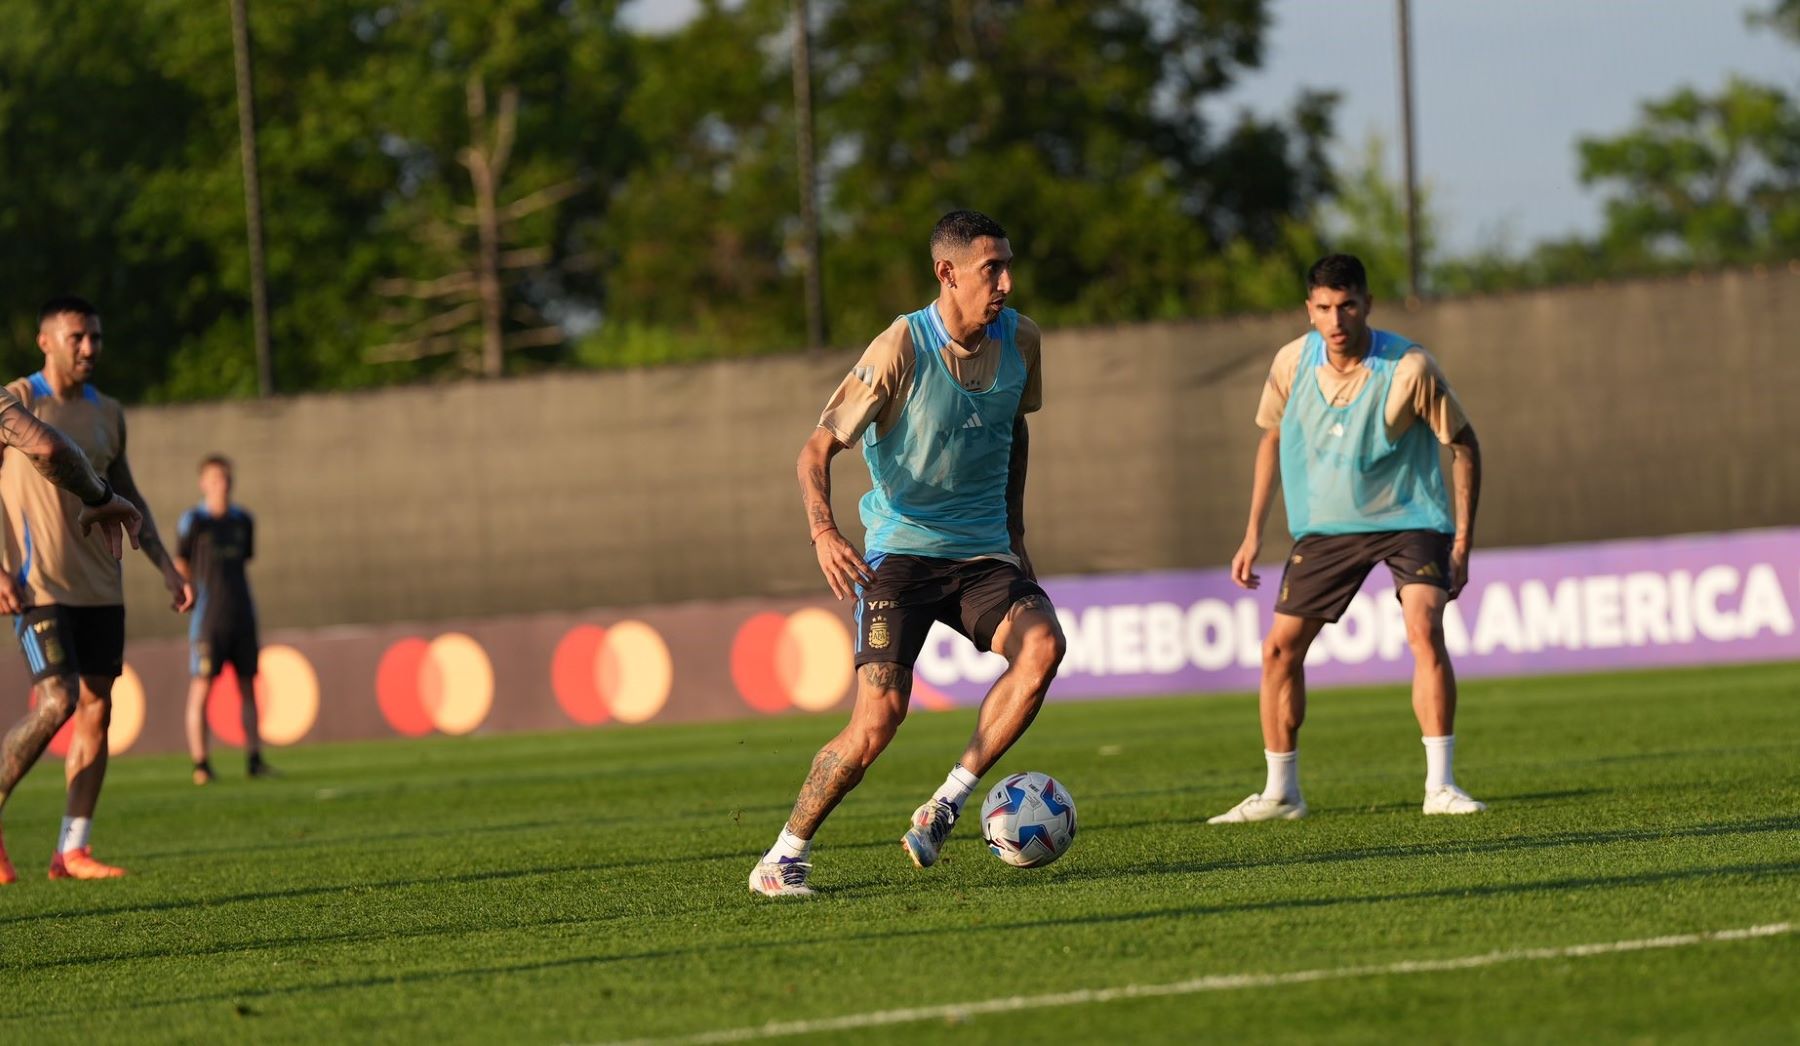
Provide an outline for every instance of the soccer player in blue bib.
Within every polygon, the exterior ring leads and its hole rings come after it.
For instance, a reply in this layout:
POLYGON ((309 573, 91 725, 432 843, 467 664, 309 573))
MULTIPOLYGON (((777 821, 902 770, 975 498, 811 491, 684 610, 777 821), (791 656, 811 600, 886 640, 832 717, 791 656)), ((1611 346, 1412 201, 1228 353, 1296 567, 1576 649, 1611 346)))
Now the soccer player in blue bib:
POLYGON ((799 456, 798 471, 810 532, 821 570, 837 598, 857 598, 857 695, 849 724, 819 751, 779 839, 750 871, 749 888, 766 896, 807 896, 811 841, 817 829, 891 741, 908 709, 913 665, 934 622, 943 621, 982 649, 1002 653, 1009 666, 983 700, 976 729, 942 786, 916 812, 900 843, 917 867, 931 866, 977 782, 1021 736, 1037 713, 1066 648, 1060 625, 1024 551, 1022 506, 1027 454, 1026 416, 1042 404, 1038 328, 1005 304, 1013 289, 1007 233, 991 217, 957 210, 939 220, 929 242, 939 293, 935 302, 895 321, 868 349, 838 388, 799 456), (861 555, 837 529, 831 507, 829 469, 834 455, 860 442, 874 487, 861 503, 867 550, 861 555))
POLYGON ((1349 255, 1331 255, 1309 271, 1306 307, 1314 331, 1279 350, 1264 390, 1256 421, 1265 430, 1256 457, 1248 531, 1232 562, 1232 577, 1240 587, 1257 588, 1261 578, 1253 571, 1278 474, 1295 543, 1286 561, 1274 618, 1264 642, 1260 705, 1267 769, 1266 787, 1208 823, 1239 823, 1303 817, 1308 811, 1298 783, 1297 736, 1305 714, 1304 658, 1321 629, 1341 616, 1374 566, 1385 563, 1393 577, 1414 662, 1413 703, 1427 757, 1424 814, 1470 814, 1487 809, 1456 785, 1452 770, 1456 682, 1444 641, 1443 612, 1465 585, 1480 486, 1480 454, 1475 432, 1434 359, 1402 335, 1369 327, 1371 297, 1363 264, 1349 255), (1447 500, 1438 445, 1451 447, 1453 498, 1447 500))

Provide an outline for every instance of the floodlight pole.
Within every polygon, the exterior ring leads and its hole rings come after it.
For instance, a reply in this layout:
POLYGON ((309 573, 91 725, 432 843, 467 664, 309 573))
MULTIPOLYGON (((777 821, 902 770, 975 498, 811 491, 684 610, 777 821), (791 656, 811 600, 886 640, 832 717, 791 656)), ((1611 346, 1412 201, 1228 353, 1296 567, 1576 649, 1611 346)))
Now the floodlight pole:
POLYGON ((1420 270, 1420 244, 1418 222, 1418 199, 1416 179, 1412 87, 1412 69, 1409 25, 1410 21, 1409 0, 1397 0, 1397 20, 1401 130, 1403 157, 1408 268, 1408 291, 1410 299, 1418 299, 1421 295, 1420 270))
POLYGON ((810 47, 810 24, 807 0, 792 0, 791 9, 793 40, 792 76, 795 101, 796 143, 802 246, 804 257, 804 289, 809 347, 816 350, 826 346, 828 338, 821 270, 821 243, 816 195, 817 183, 810 47))
POLYGON ((241 161, 244 181, 253 333, 256 357, 259 395, 266 398, 276 391, 269 332, 269 312, 264 251, 263 212, 260 187, 250 31, 246 0, 229 0, 233 36, 240 135, 241 161))

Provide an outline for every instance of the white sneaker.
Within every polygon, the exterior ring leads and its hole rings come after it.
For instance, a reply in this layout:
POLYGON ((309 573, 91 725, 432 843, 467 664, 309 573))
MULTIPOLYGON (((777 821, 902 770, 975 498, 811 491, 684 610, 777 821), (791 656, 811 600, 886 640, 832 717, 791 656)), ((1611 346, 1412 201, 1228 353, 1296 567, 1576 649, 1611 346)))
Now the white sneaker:
POLYGON ((1487 810, 1486 804, 1474 799, 1459 787, 1452 785, 1448 785, 1427 792, 1423 801, 1422 812, 1426 815, 1457 815, 1479 813, 1487 810))
POLYGON ((774 861, 759 860, 749 875, 748 886, 752 892, 770 897, 810 897, 815 893, 806 883, 811 867, 810 862, 803 859, 782 857, 774 861))
POLYGON ((1307 807, 1302 798, 1290 803, 1279 799, 1268 799, 1258 794, 1252 794, 1243 801, 1224 813, 1210 818, 1208 824, 1248 823, 1275 820, 1299 820, 1307 815, 1307 807))
POLYGON ((946 801, 933 798, 917 809, 912 818, 912 825, 902 838, 901 844, 917 867, 926 868, 935 863, 942 845, 947 838, 957 818, 954 808, 946 801))

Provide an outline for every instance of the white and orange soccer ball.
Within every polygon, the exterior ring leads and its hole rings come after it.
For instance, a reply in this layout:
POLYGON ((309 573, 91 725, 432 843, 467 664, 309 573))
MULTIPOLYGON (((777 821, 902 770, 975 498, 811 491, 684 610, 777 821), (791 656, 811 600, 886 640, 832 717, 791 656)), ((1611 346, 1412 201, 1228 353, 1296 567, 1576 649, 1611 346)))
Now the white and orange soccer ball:
POLYGON ((1068 850, 1076 834, 1076 810, 1071 794, 1053 778, 1038 772, 1022 772, 1009 775, 989 792, 982 808, 982 832, 991 850, 1001 861, 1017 867, 1032 868, 1050 864, 1068 850))

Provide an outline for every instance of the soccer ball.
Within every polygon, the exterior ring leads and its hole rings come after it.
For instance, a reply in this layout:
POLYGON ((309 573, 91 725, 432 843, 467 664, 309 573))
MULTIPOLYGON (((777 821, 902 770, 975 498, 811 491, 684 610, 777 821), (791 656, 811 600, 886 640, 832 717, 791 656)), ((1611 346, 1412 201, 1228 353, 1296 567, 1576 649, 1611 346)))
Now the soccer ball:
POLYGON ((1021 868, 1040 867, 1052 863, 1070 847, 1076 832, 1075 804, 1068 791, 1048 775, 1034 772, 1022 772, 1009 775, 989 792, 982 807, 982 829, 984 838, 992 851, 1002 862, 1021 868))

